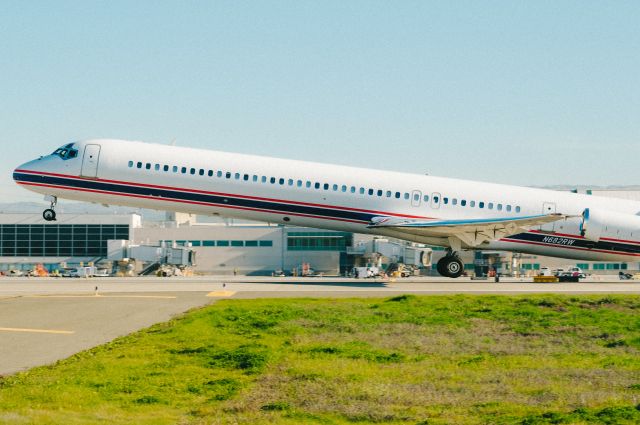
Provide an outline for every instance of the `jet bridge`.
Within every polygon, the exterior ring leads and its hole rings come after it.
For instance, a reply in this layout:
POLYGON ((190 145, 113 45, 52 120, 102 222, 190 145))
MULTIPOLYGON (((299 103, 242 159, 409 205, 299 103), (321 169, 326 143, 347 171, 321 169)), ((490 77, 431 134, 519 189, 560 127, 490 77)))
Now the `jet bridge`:
POLYGON ((133 244, 126 240, 107 240, 108 253, 107 258, 113 261, 121 261, 127 259, 132 259, 142 263, 149 264, 170 265, 174 266, 189 267, 195 265, 195 251, 187 247, 169 246, 163 243, 158 246, 133 244))

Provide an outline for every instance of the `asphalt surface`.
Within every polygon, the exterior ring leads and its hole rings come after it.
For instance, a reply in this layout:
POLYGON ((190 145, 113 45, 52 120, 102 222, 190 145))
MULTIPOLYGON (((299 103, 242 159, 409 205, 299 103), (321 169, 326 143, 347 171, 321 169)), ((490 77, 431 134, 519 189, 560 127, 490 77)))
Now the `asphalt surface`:
POLYGON ((360 280, 339 278, 267 278, 209 276, 188 278, 119 278, 69 279, 39 278, 0 278, 0 375, 7 375, 36 366, 48 364, 159 322, 165 321, 190 309, 202 306, 223 298, 302 297, 383 297, 406 293, 421 294, 516 294, 549 293, 640 294, 640 281, 618 281, 616 276, 597 280, 591 279, 578 283, 532 284, 530 280, 502 279, 498 284, 492 280, 472 281, 468 279, 418 278, 390 280, 360 280))

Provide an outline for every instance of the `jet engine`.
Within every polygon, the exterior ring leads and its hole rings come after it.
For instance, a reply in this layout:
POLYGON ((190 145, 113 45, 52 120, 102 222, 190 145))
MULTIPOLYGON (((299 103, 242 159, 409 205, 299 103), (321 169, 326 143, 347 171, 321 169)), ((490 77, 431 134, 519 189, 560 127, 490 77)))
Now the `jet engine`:
POLYGON ((580 225, 580 230, 581 234, 584 238, 597 243, 603 235, 614 238, 625 239, 638 239, 640 236, 640 216, 635 215, 596 209, 586 208, 582 215, 582 222, 580 225))

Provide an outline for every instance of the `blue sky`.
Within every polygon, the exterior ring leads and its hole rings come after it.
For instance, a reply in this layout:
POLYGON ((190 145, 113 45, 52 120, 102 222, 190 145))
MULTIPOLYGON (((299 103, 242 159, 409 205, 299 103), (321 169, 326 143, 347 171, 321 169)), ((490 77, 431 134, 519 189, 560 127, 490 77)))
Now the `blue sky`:
POLYGON ((5 154, 0 157, 0 190, 11 199, 40 199, 13 184, 10 171, 20 163, 46 153, 68 141, 98 137, 122 138, 198 147, 525 185, 570 184, 604 185, 640 183, 640 2, 544 1, 529 2, 327 1, 190 1, 18 2, 4 1, 0 3, 0 138, 5 154))

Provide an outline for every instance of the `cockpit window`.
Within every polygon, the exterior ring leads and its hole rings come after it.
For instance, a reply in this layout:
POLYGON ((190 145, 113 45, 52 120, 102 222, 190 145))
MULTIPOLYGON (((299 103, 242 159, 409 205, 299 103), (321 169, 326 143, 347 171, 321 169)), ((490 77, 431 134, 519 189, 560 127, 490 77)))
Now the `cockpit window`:
POLYGON ((75 158, 78 156, 78 150, 73 148, 74 143, 70 143, 60 148, 59 148, 52 153, 52 155, 56 155, 63 159, 64 160, 75 158))

